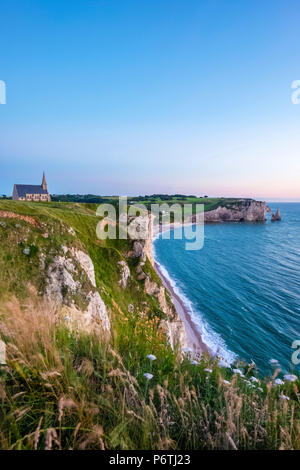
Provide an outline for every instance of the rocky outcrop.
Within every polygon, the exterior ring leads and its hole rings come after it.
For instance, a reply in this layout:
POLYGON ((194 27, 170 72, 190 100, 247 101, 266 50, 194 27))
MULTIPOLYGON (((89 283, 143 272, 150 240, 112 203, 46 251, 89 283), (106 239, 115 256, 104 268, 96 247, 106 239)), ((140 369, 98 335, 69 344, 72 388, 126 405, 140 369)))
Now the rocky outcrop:
MULTIPOLYGON (((279 209, 278 208, 275 216, 265 201, 257 201, 250 199, 241 199, 230 203, 226 202, 215 209, 204 213, 204 222, 209 223, 232 222, 265 222, 267 213, 268 212, 270 213, 273 221, 281 220, 279 209)), ((197 222, 201 215, 197 216, 193 216, 191 219, 192 222, 197 222)))
MULTIPOLYGON (((47 272, 47 276, 45 292, 47 297, 50 299, 55 299, 58 303, 63 303, 67 293, 72 295, 76 293, 80 288, 80 282, 75 280, 73 276, 75 272, 75 266, 72 261, 68 258, 62 255, 63 256, 56 256, 51 264, 48 268, 47 272)), ((43 257, 41 257, 41 266, 43 262, 43 257)))
POLYGON ((94 291, 89 293, 87 297, 88 305, 85 311, 79 311, 80 316, 83 314, 85 324, 91 326, 94 322, 94 325, 99 325, 102 329, 108 333, 110 330, 110 321, 107 312, 106 307, 98 291, 94 291))
POLYGON ((96 287, 96 284, 94 267, 93 263, 89 255, 81 250, 77 250, 73 248, 71 250, 72 254, 77 260, 82 268, 85 272, 93 286, 96 287))
POLYGON ((273 222, 277 221, 281 221, 281 216, 280 211, 278 208, 277 210, 275 214, 274 214, 269 206, 268 207, 267 205, 266 210, 271 216, 271 221, 273 222))
POLYGON ((144 261, 143 261, 139 263, 136 268, 137 278, 138 281, 143 280, 147 278, 147 276, 143 270, 143 267, 145 263, 144 261))
POLYGON ((162 326, 165 330, 166 335, 168 339, 170 345, 173 350, 177 346, 175 345, 180 345, 181 348, 185 348, 188 347, 187 337, 185 327, 182 321, 179 317, 178 314, 176 318, 175 318, 171 321, 164 321, 162 322, 162 326))
POLYGON ((145 241, 144 248, 144 252, 146 256, 149 260, 152 265, 153 266, 154 266, 154 262, 152 246, 153 240, 153 218, 151 214, 149 214, 148 219, 148 237, 145 241))
MULTIPOLYGON (((151 214, 147 215, 148 233, 148 238, 144 240, 140 239, 134 241, 132 251, 128 253, 128 256, 138 258, 140 261, 136 268, 137 280, 142 281, 144 280, 144 288, 146 293, 157 298, 160 308, 165 315, 165 319, 161 321, 160 326, 164 331, 173 350, 178 343, 183 348, 187 345, 187 341, 185 327, 176 310, 174 305, 171 300, 168 303, 166 296, 166 291, 164 286, 160 286, 155 282, 151 280, 149 276, 144 271, 144 267, 147 257, 153 267, 154 267, 154 261, 152 249, 153 237, 153 218, 151 214)), ((144 224, 145 220, 141 223, 144 224)))
MULTIPOLYGON (((266 219, 267 206, 265 202, 248 199, 241 199, 231 204, 227 204, 210 211, 206 211, 204 214, 204 220, 206 223, 213 222, 264 222, 266 219)), ((197 216, 193 217, 193 222, 197 221, 197 216)))
POLYGON ((161 309, 166 316, 166 318, 160 322, 160 326, 166 334, 170 346, 174 349, 176 345, 180 345, 181 348, 187 346, 187 340, 186 333, 184 325, 177 312, 172 301, 168 302, 166 298, 166 292, 164 286, 160 286, 155 282, 151 281, 148 276, 145 281, 145 292, 149 295, 151 295, 157 298, 161 309))
POLYGON ((147 232, 148 237, 145 239, 138 239, 133 242, 133 249, 128 255, 128 256, 137 258, 141 258, 142 261, 145 262, 147 257, 149 260, 153 267, 154 265, 154 260, 152 250, 153 228, 153 218, 151 214, 147 214, 149 215, 142 217, 143 221, 140 225, 144 225, 146 216, 147 232))
POLYGON ((74 248, 62 247, 62 253, 54 257, 50 265, 45 268, 45 255, 41 255, 40 260, 41 268, 46 270, 46 281, 45 294, 47 298, 61 305, 63 311, 66 316, 71 318, 78 324, 87 328, 100 327, 108 334, 110 330, 110 323, 105 304, 96 288, 96 284, 94 267, 91 259, 88 254, 74 248))
POLYGON ((119 284, 124 288, 122 289, 126 289, 128 280, 130 276, 130 270, 128 266, 125 261, 124 261, 117 262, 121 269, 121 279, 119 280, 119 284))
POLYGON ((281 221, 281 216, 280 211, 278 208, 274 216, 273 212, 272 214, 271 221, 273 222, 277 221, 281 221))
POLYGON ((138 241, 134 241, 133 246, 133 250, 131 254, 132 257, 141 258, 144 262, 146 259, 146 253, 144 252, 144 248, 145 244, 144 240, 140 240, 138 241))

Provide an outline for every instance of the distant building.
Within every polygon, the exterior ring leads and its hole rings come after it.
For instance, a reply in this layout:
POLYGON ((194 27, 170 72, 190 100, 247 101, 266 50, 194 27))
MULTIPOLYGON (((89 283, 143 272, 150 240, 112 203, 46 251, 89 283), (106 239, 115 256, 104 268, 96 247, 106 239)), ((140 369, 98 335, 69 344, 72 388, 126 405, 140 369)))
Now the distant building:
POLYGON ((42 185, 30 185, 16 184, 14 185, 12 199, 14 200, 25 201, 50 202, 51 198, 47 188, 46 178, 45 177, 45 173, 43 173, 42 185))

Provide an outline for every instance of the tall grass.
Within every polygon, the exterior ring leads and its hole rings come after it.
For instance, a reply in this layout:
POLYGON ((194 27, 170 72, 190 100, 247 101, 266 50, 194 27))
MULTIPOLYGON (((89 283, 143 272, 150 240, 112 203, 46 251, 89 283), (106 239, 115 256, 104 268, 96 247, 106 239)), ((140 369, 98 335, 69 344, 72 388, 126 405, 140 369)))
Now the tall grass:
MULTIPOLYGON (((179 359, 179 352, 172 353, 155 321, 119 311, 115 318, 112 339, 109 343, 99 332, 87 333, 65 322, 56 307, 48 303, 30 304, 22 308, 16 300, 0 307, 0 336, 7 346, 7 364, 0 369, 0 445, 2 449, 233 449, 300 449, 300 426, 299 381, 275 388, 269 380, 250 388, 244 380, 227 369, 220 368, 209 357, 203 357, 198 364, 191 364, 189 358, 179 359), (145 356, 153 352, 158 359, 152 362, 145 356), (148 382, 144 376, 145 371, 154 375, 148 382), (282 392, 291 400, 280 399, 282 392)), ((245 378, 253 374, 250 366, 245 378)))

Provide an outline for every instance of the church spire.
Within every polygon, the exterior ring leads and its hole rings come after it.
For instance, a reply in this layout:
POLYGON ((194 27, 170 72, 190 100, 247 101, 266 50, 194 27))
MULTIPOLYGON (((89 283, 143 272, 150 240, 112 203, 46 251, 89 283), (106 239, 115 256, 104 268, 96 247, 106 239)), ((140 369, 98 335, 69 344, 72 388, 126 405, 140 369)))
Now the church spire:
POLYGON ((45 189, 47 192, 47 186, 45 174, 43 171, 42 187, 44 191, 45 189))

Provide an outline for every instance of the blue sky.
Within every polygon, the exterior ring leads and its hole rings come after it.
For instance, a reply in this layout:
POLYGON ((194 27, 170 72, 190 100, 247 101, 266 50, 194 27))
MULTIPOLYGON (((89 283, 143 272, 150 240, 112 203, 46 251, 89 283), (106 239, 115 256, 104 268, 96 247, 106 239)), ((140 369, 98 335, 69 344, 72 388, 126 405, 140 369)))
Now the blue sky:
POLYGON ((51 193, 148 194, 153 192, 200 194, 300 200, 300 105, 291 104, 291 83, 300 78, 300 1, 256 0, 72 0, 1 0, 1 45, 0 80, 4 80, 7 88, 7 104, 0 107, 0 193, 10 194, 14 183, 38 183, 45 169, 51 193))

